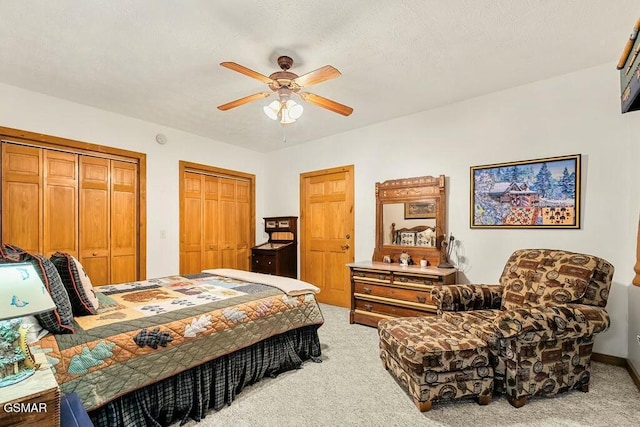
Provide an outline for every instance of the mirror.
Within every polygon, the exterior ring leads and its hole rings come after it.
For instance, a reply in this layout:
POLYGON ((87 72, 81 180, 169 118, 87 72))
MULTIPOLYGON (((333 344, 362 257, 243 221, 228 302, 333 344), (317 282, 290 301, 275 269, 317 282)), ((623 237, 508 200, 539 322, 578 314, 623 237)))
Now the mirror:
POLYGON ((418 264, 420 259, 426 259, 429 265, 436 266, 440 263, 440 247, 446 231, 445 176, 434 177, 428 176, 387 181, 376 184, 376 246, 373 257, 373 261, 381 261, 388 258, 397 263, 401 253, 406 253, 410 256, 414 263, 418 264))

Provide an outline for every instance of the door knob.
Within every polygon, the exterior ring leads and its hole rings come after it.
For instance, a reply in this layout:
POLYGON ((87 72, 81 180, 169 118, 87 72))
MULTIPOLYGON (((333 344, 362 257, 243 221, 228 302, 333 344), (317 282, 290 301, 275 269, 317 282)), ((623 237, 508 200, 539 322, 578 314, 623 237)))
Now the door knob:
POLYGON ((340 249, 345 250, 347 250, 351 247, 347 244, 340 247, 342 248, 340 249))
POLYGON ((345 238, 348 239, 350 239, 350 234, 346 234, 345 238))

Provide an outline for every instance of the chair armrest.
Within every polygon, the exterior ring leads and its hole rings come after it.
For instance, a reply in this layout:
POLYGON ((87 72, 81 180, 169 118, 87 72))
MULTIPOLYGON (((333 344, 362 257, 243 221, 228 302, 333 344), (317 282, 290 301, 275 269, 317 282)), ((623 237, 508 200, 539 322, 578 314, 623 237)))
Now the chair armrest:
POLYGON ((554 339, 571 338, 594 335, 609 329, 610 321, 607 311, 602 307, 580 304, 567 304, 565 305, 532 307, 515 309, 503 311, 494 321, 494 326, 498 328, 504 338, 522 336, 527 341, 534 341, 554 339))
POLYGON ((438 312, 447 311, 464 311, 490 309, 499 309, 501 305, 502 299, 503 285, 471 284, 459 284, 457 285, 444 285, 433 289, 431 293, 433 303, 436 305, 438 312))

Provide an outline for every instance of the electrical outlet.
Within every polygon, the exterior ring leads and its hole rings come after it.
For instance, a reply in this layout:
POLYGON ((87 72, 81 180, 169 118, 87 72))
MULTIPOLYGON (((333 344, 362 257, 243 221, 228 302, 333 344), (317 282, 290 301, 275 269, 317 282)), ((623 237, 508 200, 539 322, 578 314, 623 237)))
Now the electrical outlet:
POLYGON ((160 238, 165 239, 167 235, 166 234, 166 229, 165 231, 164 229, 160 231, 160 238))

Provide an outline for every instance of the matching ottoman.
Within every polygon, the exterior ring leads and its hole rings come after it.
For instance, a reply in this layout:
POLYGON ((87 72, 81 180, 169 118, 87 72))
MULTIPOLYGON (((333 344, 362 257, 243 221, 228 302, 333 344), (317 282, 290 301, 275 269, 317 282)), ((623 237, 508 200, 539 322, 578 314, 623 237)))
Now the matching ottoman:
POLYGON ((490 402, 493 390, 493 369, 490 363, 489 351, 486 343, 473 335, 456 327, 442 319, 431 317, 407 317, 381 320, 378 325, 380 352, 380 356, 385 367, 408 391, 420 411, 429 411, 434 401, 475 397, 480 404, 486 404, 490 402))

